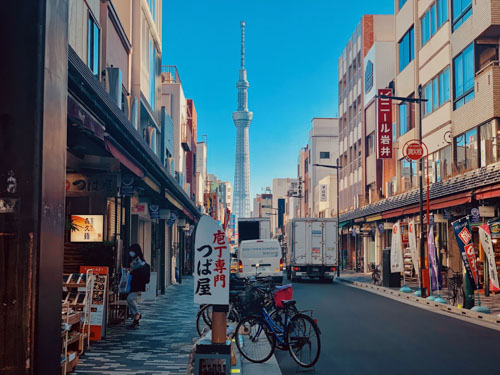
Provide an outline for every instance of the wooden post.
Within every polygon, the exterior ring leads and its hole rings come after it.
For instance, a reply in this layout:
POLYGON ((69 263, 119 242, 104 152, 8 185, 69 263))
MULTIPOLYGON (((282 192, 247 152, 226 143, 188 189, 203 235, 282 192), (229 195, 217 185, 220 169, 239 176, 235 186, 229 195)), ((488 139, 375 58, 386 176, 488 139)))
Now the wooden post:
POLYGON ((212 315, 212 344, 225 344, 226 340, 226 333, 227 319, 228 305, 214 305, 212 315))

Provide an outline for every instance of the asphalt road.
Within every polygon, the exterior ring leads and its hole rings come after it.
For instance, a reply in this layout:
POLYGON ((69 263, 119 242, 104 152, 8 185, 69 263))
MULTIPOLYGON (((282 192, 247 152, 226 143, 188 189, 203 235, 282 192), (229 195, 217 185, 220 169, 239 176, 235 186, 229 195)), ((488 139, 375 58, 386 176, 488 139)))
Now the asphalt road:
MULTIPOLYGON (((416 374, 423 375, 440 374, 483 374, 487 375, 500 374, 500 332, 421 309, 339 283, 327 284, 304 282, 294 284, 294 296, 300 309, 313 309, 321 330, 321 355, 314 372, 309 374, 341 375, 348 374, 391 374, 403 375, 416 374)), ((276 356, 283 374, 295 374, 305 369, 298 368, 287 352, 277 351, 276 356)))

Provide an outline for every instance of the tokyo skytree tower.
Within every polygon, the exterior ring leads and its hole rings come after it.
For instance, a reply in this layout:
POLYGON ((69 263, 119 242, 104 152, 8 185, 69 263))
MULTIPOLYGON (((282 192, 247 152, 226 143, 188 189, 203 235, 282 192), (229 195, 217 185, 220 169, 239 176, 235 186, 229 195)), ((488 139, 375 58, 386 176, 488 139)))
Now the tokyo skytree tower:
POLYGON ((233 210, 236 218, 243 218, 250 217, 250 176, 249 153, 249 127, 254 113, 248 111, 248 90, 249 84, 247 80, 247 73, 245 67, 245 21, 240 22, 241 30, 241 66, 239 72, 239 79, 236 85, 238 92, 238 109, 232 115, 237 132, 236 137, 235 172, 233 196, 233 210))

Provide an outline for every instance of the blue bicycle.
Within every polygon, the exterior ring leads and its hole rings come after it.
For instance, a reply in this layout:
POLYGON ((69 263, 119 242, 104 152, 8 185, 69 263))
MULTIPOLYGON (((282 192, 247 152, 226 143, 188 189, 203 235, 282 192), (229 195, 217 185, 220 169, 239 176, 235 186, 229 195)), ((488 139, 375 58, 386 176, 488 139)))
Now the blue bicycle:
POLYGON ((321 346, 320 337, 320 331, 314 319, 303 313, 297 312, 295 305, 295 300, 281 301, 284 308, 278 312, 274 310, 270 314, 266 308, 269 297, 269 291, 261 288, 253 288, 254 300, 252 306, 255 311, 260 311, 260 315, 254 315, 248 316, 239 322, 235 330, 235 342, 242 356, 251 362, 260 363, 267 361, 272 355, 276 347, 282 350, 288 350, 294 361, 302 367, 313 367, 319 358, 321 346))

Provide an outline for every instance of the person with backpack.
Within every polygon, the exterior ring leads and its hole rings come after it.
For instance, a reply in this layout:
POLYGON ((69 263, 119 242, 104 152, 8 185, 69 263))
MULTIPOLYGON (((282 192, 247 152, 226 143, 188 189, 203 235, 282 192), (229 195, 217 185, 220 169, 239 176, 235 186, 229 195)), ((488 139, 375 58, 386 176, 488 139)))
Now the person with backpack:
POLYGON ((131 278, 130 287, 130 292, 127 297, 127 301, 129 309, 133 317, 133 322, 127 328, 131 329, 139 326, 139 322, 142 317, 137 302, 138 295, 146 290, 146 284, 148 284, 150 280, 150 266, 145 262, 142 250, 139 244, 132 244, 129 249, 129 266, 131 278))

